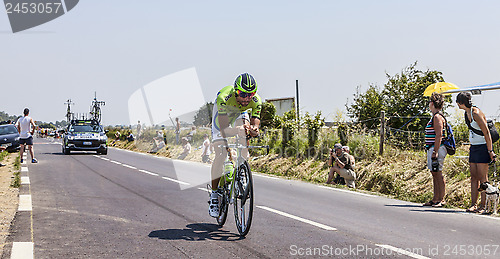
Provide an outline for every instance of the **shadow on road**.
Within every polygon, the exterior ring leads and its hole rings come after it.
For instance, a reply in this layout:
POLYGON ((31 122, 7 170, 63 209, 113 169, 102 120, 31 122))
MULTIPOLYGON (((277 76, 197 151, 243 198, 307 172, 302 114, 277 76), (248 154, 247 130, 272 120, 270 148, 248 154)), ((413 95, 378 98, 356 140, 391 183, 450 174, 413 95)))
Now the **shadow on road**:
POLYGON ((210 240, 229 241, 235 241, 244 239, 245 238, 230 232, 226 230, 222 230, 219 226, 215 224, 203 223, 198 224, 191 224, 187 225, 185 229, 178 229, 156 230, 151 232, 148 237, 152 238, 156 238, 166 240, 177 240, 200 241, 210 240))
POLYGON ((411 210, 409 211, 416 212, 426 212, 443 213, 464 213, 464 211, 462 210, 443 209, 442 209, 424 209, 420 210, 411 210))
POLYGON ((75 151, 77 152, 73 152, 69 155, 66 155, 61 152, 47 152, 41 153, 39 154, 50 155, 58 155, 65 156, 82 155, 93 155, 97 154, 94 152, 90 153, 86 152, 79 152, 75 151))
POLYGON ((393 205, 387 204, 383 206, 390 207, 409 208, 415 208, 408 211, 415 212, 425 212, 444 213, 461 213, 465 212, 462 210, 458 210, 442 208, 423 207, 422 205, 406 204, 399 204, 393 205), (421 209, 416 209, 419 208, 421 209))
POLYGON ((408 208, 422 208, 422 206, 420 205, 404 204, 406 205, 393 205, 387 204, 383 206, 389 207, 393 207, 408 208))

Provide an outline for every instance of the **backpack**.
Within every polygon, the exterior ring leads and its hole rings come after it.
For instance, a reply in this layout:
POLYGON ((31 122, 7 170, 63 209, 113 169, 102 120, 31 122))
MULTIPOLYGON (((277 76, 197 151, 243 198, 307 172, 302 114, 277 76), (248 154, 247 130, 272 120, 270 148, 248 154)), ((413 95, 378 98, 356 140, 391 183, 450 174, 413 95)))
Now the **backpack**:
MULTIPOLYGON (((446 128, 447 135, 443 140, 442 142, 445 147, 446 147, 448 155, 454 155, 456 151, 456 144, 451 125, 446 122, 447 125, 447 130, 446 128)), ((446 121, 446 119, 444 120, 446 121)))
MULTIPOLYGON (((494 143, 499 140, 500 137, 495 125, 492 120, 487 120, 487 126, 490 132, 492 143, 494 143)), ((465 121, 469 129, 475 133, 476 134, 482 136, 484 136, 483 132, 472 127, 466 112, 464 112, 465 121)))
POLYGON ((445 116, 440 113, 439 114, 445 119, 446 129, 446 137, 443 137, 442 142, 442 143, 446 148, 448 156, 449 155, 454 155, 456 151, 456 143, 453 132, 452 127, 447 121, 445 117, 445 116))

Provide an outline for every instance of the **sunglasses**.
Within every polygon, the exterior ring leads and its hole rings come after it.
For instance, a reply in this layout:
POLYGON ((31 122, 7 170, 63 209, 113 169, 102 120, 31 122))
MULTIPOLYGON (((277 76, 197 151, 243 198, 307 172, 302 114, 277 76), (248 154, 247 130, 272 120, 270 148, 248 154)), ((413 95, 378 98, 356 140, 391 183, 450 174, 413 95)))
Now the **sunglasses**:
POLYGON ((250 98, 254 96, 255 94, 255 92, 251 93, 247 93, 240 90, 237 90, 237 93, 239 97, 246 98, 250 98))

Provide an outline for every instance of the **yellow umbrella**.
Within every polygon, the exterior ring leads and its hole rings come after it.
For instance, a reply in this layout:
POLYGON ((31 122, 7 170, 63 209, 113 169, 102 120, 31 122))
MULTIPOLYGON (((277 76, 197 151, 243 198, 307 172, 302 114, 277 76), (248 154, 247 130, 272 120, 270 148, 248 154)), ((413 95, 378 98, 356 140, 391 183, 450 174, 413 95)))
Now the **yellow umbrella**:
POLYGON ((433 92, 443 93, 444 92, 449 91, 447 90, 460 89, 455 84, 447 82, 437 82, 439 83, 435 83, 428 86, 424 92, 423 96, 431 96, 433 92))

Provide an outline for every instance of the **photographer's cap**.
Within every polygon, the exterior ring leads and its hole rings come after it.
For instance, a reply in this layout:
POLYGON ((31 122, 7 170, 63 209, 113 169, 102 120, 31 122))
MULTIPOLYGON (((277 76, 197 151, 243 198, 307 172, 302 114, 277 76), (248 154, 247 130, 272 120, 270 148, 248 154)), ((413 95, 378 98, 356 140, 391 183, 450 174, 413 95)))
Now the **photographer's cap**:
POLYGON ((338 143, 334 145, 334 149, 337 150, 338 149, 342 149, 343 146, 339 143, 338 143))

